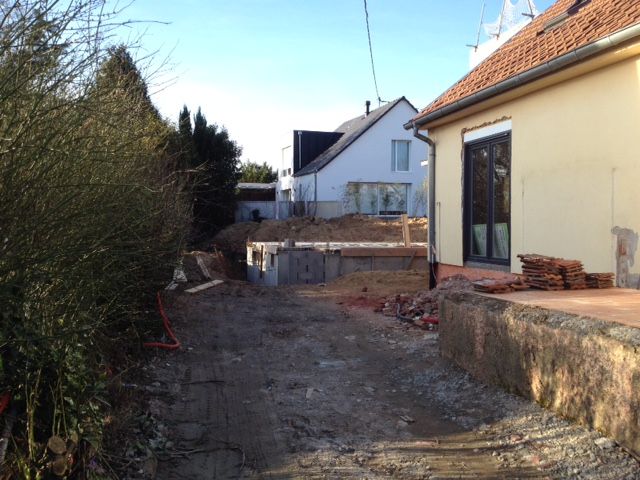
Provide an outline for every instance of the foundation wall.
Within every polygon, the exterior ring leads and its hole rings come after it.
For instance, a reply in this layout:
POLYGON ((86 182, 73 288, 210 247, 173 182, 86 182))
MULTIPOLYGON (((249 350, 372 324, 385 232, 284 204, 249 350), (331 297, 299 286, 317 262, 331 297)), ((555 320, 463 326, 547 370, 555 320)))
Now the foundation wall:
POLYGON ((313 249, 282 249, 273 245, 256 243, 247 246, 247 278, 249 282, 271 286, 297 284, 316 284, 330 281, 346 274, 363 271, 371 271, 426 270, 428 266, 427 256, 343 256, 340 251, 325 251, 313 249))
POLYGON ((565 417, 601 431, 636 453, 640 455, 640 330, 612 323, 561 312, 517 304, 468 292, 448 294, 440 303, 440 336, 441 354, 468 371, 482 381, 498 385, 510 391, 531 399, 565 417))

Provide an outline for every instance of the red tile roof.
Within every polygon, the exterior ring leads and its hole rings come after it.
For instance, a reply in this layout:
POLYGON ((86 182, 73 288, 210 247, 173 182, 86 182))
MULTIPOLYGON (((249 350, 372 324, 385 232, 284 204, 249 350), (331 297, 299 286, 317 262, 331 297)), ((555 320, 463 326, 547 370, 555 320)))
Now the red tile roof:
POLYGON ((554 59, 640 22, 640 0, 593 0, 585 2, 580 8, 572 8, 577 0, 558 0, 555 4, 545 11, 511 39, 425 108, 414 118, 417 120, 478 92, 554 59), (566 13, 570 12, 565 20, 552 28, 548 23, 566 13))

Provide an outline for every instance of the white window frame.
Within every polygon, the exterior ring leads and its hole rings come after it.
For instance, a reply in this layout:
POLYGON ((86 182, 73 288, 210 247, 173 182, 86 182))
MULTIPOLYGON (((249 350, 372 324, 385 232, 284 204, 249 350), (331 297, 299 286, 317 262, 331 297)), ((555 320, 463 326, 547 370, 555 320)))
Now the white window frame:
POLYGON ((410 173, 411 147, 411 140, 396 139, 398 140, 392 140, 392 171, 402 173, 410 173), (397 146, 399 143, 403 143, 407 144, 407 170, 402 170, 398 169, 398 163, 397 146))

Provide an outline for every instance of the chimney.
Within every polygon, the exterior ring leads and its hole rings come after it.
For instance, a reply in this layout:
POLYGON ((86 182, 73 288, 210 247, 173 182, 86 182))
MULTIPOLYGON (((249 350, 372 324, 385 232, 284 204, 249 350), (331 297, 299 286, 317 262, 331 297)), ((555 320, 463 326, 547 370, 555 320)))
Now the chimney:
POLYGON ((371 103, 368 99, 365 103, 366 110, 365 112, 365 116, 368 116, 370 113, 370 107, 371 103))

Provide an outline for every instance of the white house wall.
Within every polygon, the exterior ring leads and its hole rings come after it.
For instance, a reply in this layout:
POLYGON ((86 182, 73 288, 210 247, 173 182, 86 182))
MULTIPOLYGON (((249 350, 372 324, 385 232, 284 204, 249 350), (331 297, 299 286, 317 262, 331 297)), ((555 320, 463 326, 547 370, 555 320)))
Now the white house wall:
MULTIPOLYGON (((421 189, 427 174, 427 168, 420 164, 427 158, 427 147, 425 143, 415 138, 411 132, 404 129, 403 124, 416 113, 407 102, 402 101, 398 105, 388 112, 332 161, 317 173, 317 201, 333 201, 342 202, 346 185, 351 182, 392 183, 409 184, 407 199, 407 212, 412 215, 422 216, 426 214, 424 206, 419 207, 417 213, 414 208, 414 195, 421 189), (409 172, 392 172, 392 140, 410 140, 409 172)), ((300 177, 294 177, 296 200, 301 200, 299 192, 308 192, 306 200, 314 200, 314 175, 310 174, 300 177)))
POLYGON ((282 136, 280 143, 282 145, 281 150, 279 153, 280 157, 278 164, 278 178, 276 186, 277 199, 281 201, 285 199, 280 197, 283 190, 293 190, 293 176, 289 174, 283 177, 283 171, 289 171, 293 172, 293 152, 292 133, 290 132, 287 134, 282 136))

